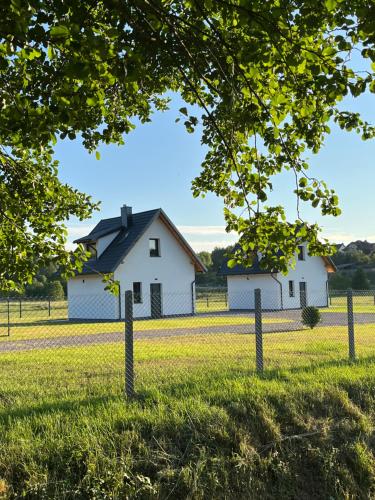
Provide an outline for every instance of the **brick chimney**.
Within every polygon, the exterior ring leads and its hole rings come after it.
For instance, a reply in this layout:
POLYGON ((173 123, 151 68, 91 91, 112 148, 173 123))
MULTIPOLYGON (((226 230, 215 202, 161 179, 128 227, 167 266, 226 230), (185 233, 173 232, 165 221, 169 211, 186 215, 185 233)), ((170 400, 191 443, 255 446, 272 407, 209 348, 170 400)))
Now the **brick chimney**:
POLYGON ((123 228, 128 228, 132 223, 132 207, 125 205, 124 204, 121 208, 121 224, 123 228))

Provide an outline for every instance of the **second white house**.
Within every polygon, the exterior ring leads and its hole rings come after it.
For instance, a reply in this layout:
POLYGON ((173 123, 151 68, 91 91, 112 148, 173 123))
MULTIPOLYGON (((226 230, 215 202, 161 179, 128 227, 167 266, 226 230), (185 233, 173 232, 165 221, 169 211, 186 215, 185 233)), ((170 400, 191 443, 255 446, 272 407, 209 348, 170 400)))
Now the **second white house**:
POLYGON ((295 309, 310 305, 318 307, 324 307, 328 306, 329 297, 328 292, 328 274, 335 272, 335 266, 329 257, 309 256, 306 244, 299 245, 295 268, 290 268, 287 275, 277 272, 268 271, 261 268, 259 258, 256 257, 252 266, 248 268, 238 265, 232 268, 228 267, 225 261, 221 267, 219 274, 227 277, 228 297, 228 305, 230 310, 247 309, 254 309, 254 289, 260 288, 262 295, 262 308, 270 310, 295 309))

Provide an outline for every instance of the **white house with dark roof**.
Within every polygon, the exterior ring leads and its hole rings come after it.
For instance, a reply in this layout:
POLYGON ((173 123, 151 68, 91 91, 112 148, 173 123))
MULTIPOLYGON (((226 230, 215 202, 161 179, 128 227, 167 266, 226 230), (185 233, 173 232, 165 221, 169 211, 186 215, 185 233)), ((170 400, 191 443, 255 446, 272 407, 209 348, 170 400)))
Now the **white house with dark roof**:
POLYGON ((299 246, 299 251, 296 257, 296 264, 294 269, 290 269, 287 275, 277 272, 272 272, 261 268, 259 257, 255 258, 253 265, 247 268, 240 265, 230 268, 225 261, 220 269, 219 274, 227 277, 228 297, 228 305, 230 310, 254 309, 254 289, 260 288, 262 295, 262 308, 269 310, 277 310, 302 308, 308 305, 319 307, 327 307, 329 299, 328 292, 328 274, 336 271, 335 265, 329 257, 309 256, 306 244, 304 244, 299 246))
POLYGON ((132 208, 125 205, 121 208, 121 216, 101 220, 88 235, 75 241, 84 245, 93 254, 81 273, 68 281, 68 310, 70 319, 115 319, 124 318, 124 291, 133 290, 134 303, 133 307, 134 317, 155 317, 188 314, 195 314, 195 272, 206 272, 204 265, 184 238, 162 209, 158 209, 132 214, 132 208), (120 283, 120 296, 115 296, 104 290, 103 275, 109 273, 120 283))

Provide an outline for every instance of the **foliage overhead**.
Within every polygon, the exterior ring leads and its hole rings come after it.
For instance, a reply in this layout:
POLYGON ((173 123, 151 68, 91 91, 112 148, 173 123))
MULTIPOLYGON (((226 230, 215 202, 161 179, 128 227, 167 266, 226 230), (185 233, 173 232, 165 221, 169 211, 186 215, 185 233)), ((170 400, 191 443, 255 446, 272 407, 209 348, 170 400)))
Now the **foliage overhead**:
POLYGON ((13 0, 0 3, 0 222, 0 279, 2 288, 32 277, 37 263, 45 263, 51 256, 70 271, 85 255, 78 249, 72 264, 64 247, 66 233, 62 222, 71 216, 87 218, 96 206, 89 197, 60 182, 57 176, 57 164, 53 160, 53 147, 58 139, 81 137, 85 148, 94 153, 101 143, 124 143, 123 136, 134 128, 134 120, 150 121, 153 111, 167 109, 166 91, 178 92, 187 104, 179 111, 188 132, 193 132, 199 121, 203 144, 209 148, 200 173, 193 183, 194 197, 211 191, 224 199, 227 229, 238 232, 241 245, 233 259, 249 265, 254 249, 262 253, 264 266, 286 270, 301 240, 308 241, 310 253, 327 253, 331 248, 318 240, 319 227, 301 220, 300 202, 309 203, 323 214, 337 216, 340 212, 337 195, 324 182, 311 176, 308 171, 307 154, 318 152, 333 120, 344 130, 359 132, 364 139, 372 138, 375 130, 355 112, 342 110, 338 105, 345 95, 357 97, 367 91, 375 92, 375 5, 367 0, 131 0, 85 0, 13 0), (289 169, 296 179, 290 189, 296 196, 296 220, 287 222, 283 206, 269 206, 267 201, 272 190, 272 176, 289 169), (359 50, 365 69, 358 72, 351 55, 359 50), (197 116, 189 112, 190 105, 197 105, 203 112, 197 116), (276 257, 280 249, 284 257, 276 257))

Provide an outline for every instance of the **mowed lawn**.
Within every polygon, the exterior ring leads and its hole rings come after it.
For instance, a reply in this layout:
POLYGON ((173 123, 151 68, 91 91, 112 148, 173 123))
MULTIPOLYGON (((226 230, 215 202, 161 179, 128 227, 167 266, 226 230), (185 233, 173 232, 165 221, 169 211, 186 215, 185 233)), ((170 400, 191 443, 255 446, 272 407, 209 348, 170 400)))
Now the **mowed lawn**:
MULTIPOLYGON (((69 336, 120 332, 124 330, 124 321, 67 321, 66 303, 51 303, 50 316, 47 302, 23 303, 20 315, 18 302, 11 302, 10 307, 10 328, 8 337, 7 310, 7 305, 2 303, 0 309, 0 342, 69 336)), ((225 333, 225 326, 233 325, 238 326, 254 325, 254 314, 218 316, 205 315, 171 318, 165 318, 154 320, 137 320, 133 323, 135 331, 184 329, 188 330, 192 328, 197 329, 201 328, 222 326, 225 333)), ((291 323, 292 319, 275 317, 263 319, 264 323, 285 324, 291 323)))
MULTIPOLYGON (((135 339, 134 346, 135 371, 139 387, 147 387, 157 384, 176 382, 183 384, 192 376, 205 377, 229 370, 240 371, 252 376, 255 369, 255 334, 229 334, 223 333, 198 334, 147 339, 135 339)), ((1 354, 0 363, 2 390, 32 392, 38 388, 38 380, 42 380, 42 392, 61 386, 84 392, 86 386, 105 383, 110 388, 112 380, 119 378, 121 387, 123 383, 124 363, 124 346, 122 342, 104 344, 85 345, 78 347, 65 347, 5 352, 1 354)), ((345 362, 348 358, 348 335, 346 327, 318 327, 313 330, 304 330, 263 334, 264 364, 266 370, 284 370, 322 365, 333 362, 345 362)), ((375 356, 375 324, 369 325, 357 325, 355 331, 357 358, 363 359, 375 356)))
MULTIPOLYGON (((67 305, 66 301, 51 302, 45 301, 21 302, 12 300, 9 305, 9 319, 10 327, 8 331, 8 308, 7 303, 3 301, 0 305, 0 343, 9 341, 82 335, 101 334, 120 332, 124 331, 124 321, 68 321, 67 316, 67 305)), ((198 304, 201 313, 205 312, 208 314, 175 318, 164 318, 157 320, 138 320, 134 322, 134 330, 141 332, 152 331, 168 331, 176 329, 194 329, 223 326, 222 333, 225 333, 225 328, 229 326, 240 326, 246 331, 246 325, 253 327, 254 323, 254 316, 252 312, 237 314, 219 315, 215 313, 225 305, 224 298, 215 311, 218 302, 209 299, 209 308, 206 307, 207 303, 201 300, 198 304)), ((365 327, 371 330, 375 320, 375 307, 373 297, 369 296, 354 297, 354 313, 368 313, 369 324, 365 327)), ((299 321, 299 314, 292 311, 289 317, 283 313, 274 312, 263 316, 263 324, 285 324, 285 331, 293 321, 299 321)), ((331 307, 321 309, 322 313, 333 312, 346 313, 346 297, 333 297, 331 307)))
MULTIPOLYGON (((367 295, 359 296, 353 295, 353 307, 354 313, 364 313, 375 314, 375 293, 372 295, 367 295)), ((320 312, 334 312, 347 313, 347 299, 346 295, 338 297, 332 297, 328 308, 322 308, 320 312)))

